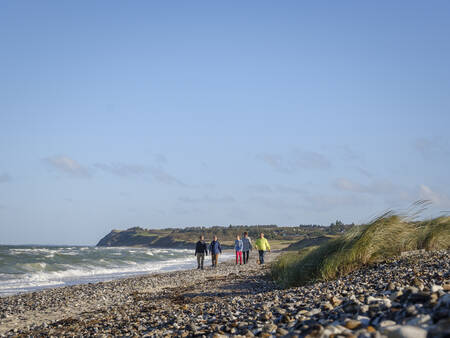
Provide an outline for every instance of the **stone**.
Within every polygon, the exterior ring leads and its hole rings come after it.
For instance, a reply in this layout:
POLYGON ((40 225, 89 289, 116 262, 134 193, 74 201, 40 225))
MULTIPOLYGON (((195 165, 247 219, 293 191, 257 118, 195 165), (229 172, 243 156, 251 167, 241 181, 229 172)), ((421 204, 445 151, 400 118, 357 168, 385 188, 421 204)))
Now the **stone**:
POLYGON ((289 316, 290 315, 285 314, 281 316, 281 322, 284 323, 288 323, 294 320, 289 316))
POLYGON ((421 328, 413 326, 405 325, 407 326, 401 326, 392 331, 391 330, 388 334, 388 338, 426 338, 427 336, 427 331, 421 328))
POLYGON ((393 291, 395 290, 395 284, 392 282, 388 283, 388 284, 386 288, 386 290, 393 291))
POLYGON ((276 332, 281 335, 284 336, 284 335, 288 335, 289 333, 289 331, 283 328, 279 327, 276 332))
POLYGON ((313 310, 309 311, 309 315, 312 316, 313 316, 320 313, 321 312, 320 308, 314 308, 316 309, 311 309, 313 310))
POLYGON ((443 287, 439 285, 432 285, 431 288, 431 292, 433 293, 440 292, 438 291, 443 290, 443 287))
POLYGON ((323 309, 327 311, 329 311, 333 309, 334 308, 332 304, 330 302, 326 302, 322 304, 323 309))
POLYGON ((376 329, 372 326, 369 325, 367 328, 367 330, 369 333, 373 333, 376 332, 376 329))
POLYGON ((379 326, 382 327, 387 327, 396 325, 396 322, 391 320, 385 320, 381 322, 380 322, 379 326))
POLYGON ((330 300, 331 304, 335 307, 340 305, 342 302, 342 300, 335 296, 333 296, 330 300))
POLYGON ((370 322, 370 318, 366 316, 362 316, 360 315, 358 316, 357 316, 356 320, 360 321, 363 327, 364 326, 368 326, 370 322))
POLYGON ((428 325, 432 323, 433 321, 431 315, 427 314, 419 314, 419 315, 411 319, 406 323, 409 325, 415 326, 419 326, 423 327, 424 325, 428 325))
POLYGON ((349 319, 351 320, 346 321, 344 326, 349 329, 352 330, 359 328, 362 324, 361 325, 361 321, 357 320, 349 319))
POLYGON ((444 318, 446 319, 442 319, 429 329, 429 336, 435 338, 448 338, 450 335, 450 318, 444 318))
POLYGON ((406 308, 405 312, 407 316, 413 316, 417 314, 417 310, 415 306, 413 305, 411 305, 406 308))

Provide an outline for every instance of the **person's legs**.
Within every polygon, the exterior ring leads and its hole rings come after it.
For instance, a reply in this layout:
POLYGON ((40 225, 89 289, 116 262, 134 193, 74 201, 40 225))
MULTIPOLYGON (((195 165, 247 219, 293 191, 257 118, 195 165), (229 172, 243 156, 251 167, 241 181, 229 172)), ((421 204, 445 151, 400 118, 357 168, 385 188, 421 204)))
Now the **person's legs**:
POLYGON ((218 262, 219 254, 217 254, 219 253, 215 254, 215 263, 214 264, 216 268, 218 264, 218 262))
POLYGON ((203 252, 201 255, 200 253, 200 269, 202 269, 203 271, 204 265, 204 260, 205 256, 203 252))
POLYGON ((240 265, 242 265, 242 251, 239 251, 239 257, 240 265))
POLYGON ((213 253, 211 253, 212 265, 212 267, 214 267, 215 259, 215 254, 213 253))
POLYGON ((237 251, 235 252, 236 258, 236 264, 237 266, 238 262, 239 251, 237 251))
POLYGON ((247 264, 249 257, 249 251, 244 251, 243 254, 243 258, 244 264, 247 264))
POLYGON ((197 269, 200 269, 201 263, 200 264, 201 260, 201 254, 199 253, 196 254, 197 258, 197 261, 198 265, 197 269))
POLYGON ((264 255, 265 251, 261 250, 259 250, 259 254, 260 264, 264 264, 264 255))

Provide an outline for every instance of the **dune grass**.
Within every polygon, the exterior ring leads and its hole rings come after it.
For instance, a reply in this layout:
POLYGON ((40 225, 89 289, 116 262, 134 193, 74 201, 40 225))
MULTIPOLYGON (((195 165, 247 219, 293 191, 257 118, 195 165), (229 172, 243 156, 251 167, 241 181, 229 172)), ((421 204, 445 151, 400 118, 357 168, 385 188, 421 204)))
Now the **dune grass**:
POLYGON ((283 286, 296 286, 319 280, 329 280, 346 274, 357 269, 362 266, 382 260, 399 254, 404 251, 423 249, 427 250, 450 249, 450 217, 440 217, 424 221, 413 221, 408 217, 389 212, 367 224, 354 227, 342 236, 317 247, 306 248, 296 252, 288 253, 280 257, 272 266, 272 277, 283 286))

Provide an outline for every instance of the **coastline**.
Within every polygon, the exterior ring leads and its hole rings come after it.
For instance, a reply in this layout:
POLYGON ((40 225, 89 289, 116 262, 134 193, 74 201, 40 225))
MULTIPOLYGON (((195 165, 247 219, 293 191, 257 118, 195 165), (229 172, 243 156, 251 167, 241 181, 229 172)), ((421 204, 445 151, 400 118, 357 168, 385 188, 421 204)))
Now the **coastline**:
MULTIPOLYGON (((9 336, 19 335, 30 336, 52 335, 85 336, 203 336, 207 337, 248 336, 326 337, 339 335, 351 337, 447 337, 450 333, 450 251, 428 252, 394 259, 360 269, 335 280, 282 290, 267 276, 269 265, 260 266, 255 263, 257 253, 253 251, 250 265, 237 266, 231 261, 222 262, 217 269, 178 271, 105 282, 52 289, 0 299, 0 311, 9 315, 0 319, 0 335, 9 336)), ((272 252, 266 259, 270 261, 277 257, 278 252, 272 252)))
MULTIPOLYGON (((44 288, 39 290, 0 297, 0 336, 11 330, 29 329, 44 324, 44 325, 70 317, 75 317, 85 312, 90 312, 120 304, 126 304, 130 302, 134 293, 147 293, 152 294, 160 292, 165 289, 185 287, 187 285, 199 283, 209 278, 221 278, 231 273, 239 272, 232 259, 228 256, 225 261, 219 259, 219 265, 217 269, 211 269, 210 254, 205 259, 205 270, 198 270, 194 268, 169 271, 160 271, 128 277, 120 277, 116 279, 94 283, 83 283, 66 286, 60 286, 44 288)), ((256 262, 256 254, 253 250, 250 263, 245 266, 246 272, 254 274, 260 269, 256 262)), ((268 258, 272 260, 279 254, 274 252, 268 258)), ((232 254, 234 250, 224 249, 223 253, 232 254)), ((195 256, 192 261, 196 264, 195 256)))

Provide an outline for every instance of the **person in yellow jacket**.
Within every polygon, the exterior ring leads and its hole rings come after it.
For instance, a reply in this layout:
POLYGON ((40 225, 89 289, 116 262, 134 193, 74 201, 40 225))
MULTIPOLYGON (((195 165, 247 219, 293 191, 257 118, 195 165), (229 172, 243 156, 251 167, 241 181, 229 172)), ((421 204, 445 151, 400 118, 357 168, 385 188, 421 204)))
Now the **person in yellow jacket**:
POLYGON ((260 237, 255 241, 255 245, 258 250, 259 254, 259 260, 260 264, 264 264, 264 255, 266 251, 271 251, 270 246, 266 238, 264 238, 264 233, 260 233, 260 237))

